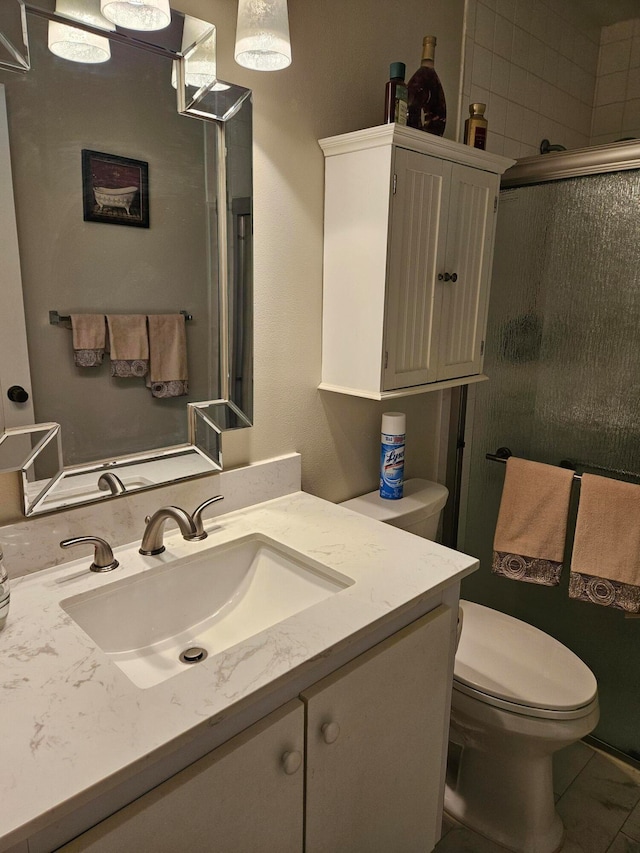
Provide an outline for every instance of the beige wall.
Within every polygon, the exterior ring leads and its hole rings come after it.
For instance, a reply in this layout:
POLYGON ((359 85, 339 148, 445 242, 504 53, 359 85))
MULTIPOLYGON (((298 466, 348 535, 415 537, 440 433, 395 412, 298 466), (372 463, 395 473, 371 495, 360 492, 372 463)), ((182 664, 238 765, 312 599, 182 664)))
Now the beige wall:
POLYGON ((233 59, 236 8, 235 0, 182 0, 183 10, 214 21, 218 28, 219 74, 253 89, 254 117, 255 289, 255 425, 253 429, 223 436, 224 465, 237 464, 295 450, 303 455, 303 488, 326 499, 339 500, 376 487, 381 412, 397 408, 407 412, 407 473, 411 476, 436 476, 441 395, 435 392, 385 404, 320 391, 322 267, 323 158, 316 139, 380 124, 389 63, 404 60, 409 74, 419 66, 423 34, 435 33, 438 38, 438 68, 447 97, 450 120, 446 135, 455 138, 464 0, 406 0, 386 4, 376 0, 323 1, 289 0, 293 62, 289 69, 273 73, 255 73, 239 67, 233 59))
MULTIPOLYGON (((183 11, 215 22, 218 28, 218 75, 253 89, 254 123, 255 329, 255 427, 223 436, 225 468, 298 450, 303 459, 303 488, 329 500, 340 500, 377 487, 381 412, 400 409, 407 414, 407 476, 437 476, 442 395, 437 392, 406 398, 390 405, 320 391, 323 203, 323 157, 316 139, 381 123, 384 89, 391 61, 405 61, 409 75, 419 66, 423 35, 432 33, 438 36, 437 66, 447 96, 449 119, 446 136, 455 139, 462 43, 464 0, 400 0, 391 4, 373 0, 289 0, 293 61, 290 68, 276 73, 259 73, 240 68, 233 60, 236 0, 181 0, 183 11)), ((0 518, 8 520, 20 512, 5 487, 0 518)))

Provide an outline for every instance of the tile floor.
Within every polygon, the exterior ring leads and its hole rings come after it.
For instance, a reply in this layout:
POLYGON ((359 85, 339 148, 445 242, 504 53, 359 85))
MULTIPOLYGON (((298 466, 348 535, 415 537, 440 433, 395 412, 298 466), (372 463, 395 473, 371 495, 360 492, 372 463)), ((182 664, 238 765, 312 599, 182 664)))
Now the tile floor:
MULTIPOLYGON (((554 787, 558 811, 565 825, 566 834, 560 853, 640 853, 640 770, 623 762, 582 742, 578 742, 557 754, 554 766, 554 787)), ((435 849, 435 853, 504 853, 504 848, 445 818, 442 838, 435 849)))

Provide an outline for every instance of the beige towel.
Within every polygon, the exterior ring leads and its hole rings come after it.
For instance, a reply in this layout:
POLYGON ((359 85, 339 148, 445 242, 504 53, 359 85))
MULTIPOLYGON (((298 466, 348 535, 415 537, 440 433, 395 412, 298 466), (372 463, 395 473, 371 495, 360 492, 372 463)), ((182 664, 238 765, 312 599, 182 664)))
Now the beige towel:
POLYGON ((572 598, 621 609, 631 613, 640 613, 640 485, 583 473, 571 567, 569 594, 572 598))
POLYGON ((150 388, 153 396, 159 398, 177 397, 188 394, 187 355, 185 317, 181 314, 148 315, 150 358, 150 372, 147 384, 150 388))
POLYGON ((71 314, 70 318, 72 330, 72 342, 74 354, 74 363, 79 367, 92 367, 102 365, 106 343, 106 333, 105 316, 101 314, 71 314))
POLYGON ((507 460, 504 487, 494 539, 493 571, 508 578, 550 586, 558 585, 562 568, 569 505, 573 474, 571 470, 511 457, 507 460))
POLYGON ((141 377, 146 376, 149 370, 149 346, 146 321, 146 315, 126 315, 107 315, 111 364, 111 375, 118 378, 141 377))

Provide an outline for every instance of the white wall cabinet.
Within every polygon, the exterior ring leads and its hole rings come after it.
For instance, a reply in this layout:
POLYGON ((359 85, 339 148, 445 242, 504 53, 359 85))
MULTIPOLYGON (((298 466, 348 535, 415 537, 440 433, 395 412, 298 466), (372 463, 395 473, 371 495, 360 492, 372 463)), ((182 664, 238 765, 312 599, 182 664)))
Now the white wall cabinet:
POLYGON ((194 853, 320 853, 342 850, 352 853, 414 853, 431 851, 439 836, 453 660, 453 610, 443 604, 316 684, 278 710, 59 849, 65 853, 111 853, 118 849, 171 853, 184 849, 194 853))
POLYGON ((319 141, 325 155, 325 208, 322 388, 380 400, 475 381, 481 377, 500 174, 514 161, 394 124, 374 128, 319 141))

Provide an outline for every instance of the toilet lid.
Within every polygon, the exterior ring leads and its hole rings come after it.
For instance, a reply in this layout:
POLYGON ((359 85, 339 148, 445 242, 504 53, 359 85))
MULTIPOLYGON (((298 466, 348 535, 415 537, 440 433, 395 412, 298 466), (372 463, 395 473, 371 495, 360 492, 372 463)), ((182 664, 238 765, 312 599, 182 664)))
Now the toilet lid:
POLYGON ((567 711, 583 707, 593 701, 597 693, 596 679, 584 662, 558 641, 536 628, 501 612, 467 601, 460 601, 463 614, 462 632, 455 659, 454 677, 457 682, 472 689, 514 704, 532 708, 567 711))

